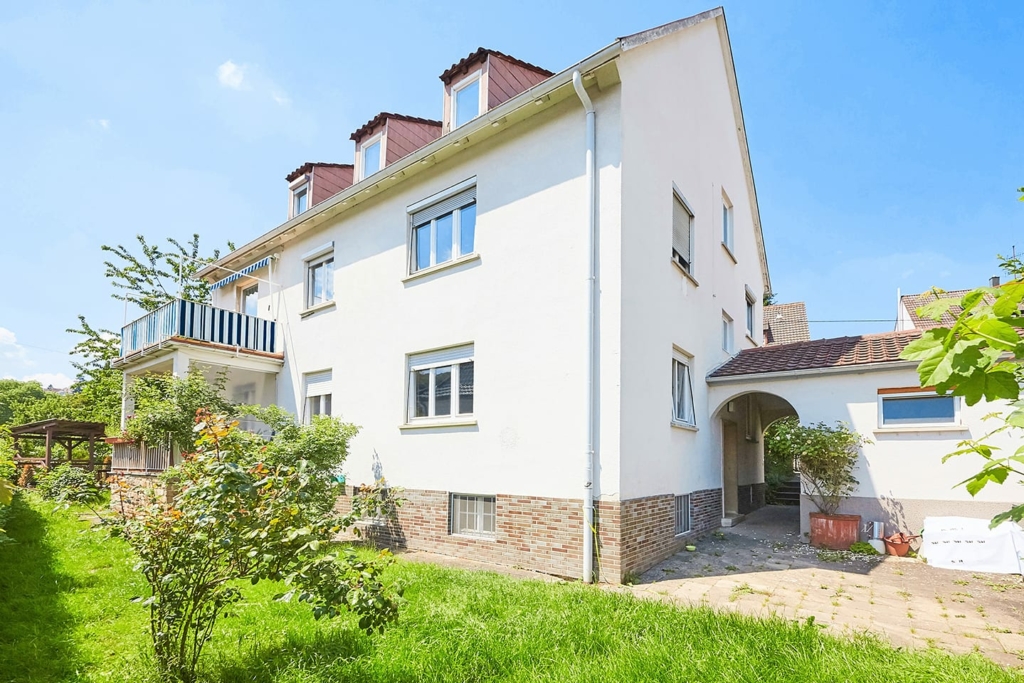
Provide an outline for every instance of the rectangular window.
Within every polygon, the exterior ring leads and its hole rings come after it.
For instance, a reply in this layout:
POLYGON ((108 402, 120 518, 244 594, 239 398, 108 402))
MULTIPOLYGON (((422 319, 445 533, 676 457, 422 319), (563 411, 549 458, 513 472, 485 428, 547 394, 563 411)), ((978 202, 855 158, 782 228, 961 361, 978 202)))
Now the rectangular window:
POLYGON ((380 170, 381 166, 381 137, 378 135, 368 143, 364 144, 361 150, 361 167, 362 173, 361 177, 365 178, 380 170))
POLYGON ((309 425, 314 415, 323 415, 330 416, 332 412, 332 370, 327 370, 304 375, 305 395, 305 412, 303 422, 309 425))
POLYGON ((734 347, 733 338, 734 340, 734 328, 732 318, 723 312, 722 325, 722 349, 731 354, 734 347))
POLYGON ((456 128, 476 118, 480 113, 480 77, 477 75, 465 80, 453 88, 453 95, 452 100, 454 109, 452 119, 456 128))
POLYGON ((475 250, 476 190, 475 186, 449 196, 424 208, 412 212, 411 219, 410 274, 472 254, 475 250))
POLYGON ((333 300, 334 276, 334 261, 332 253, 307 262, 306 309, 333 300))
POLYGON ((677 423, 690 426, 695 426, 695 415, 690 364, 682 358, 677 357, 672 360, 672 393, 673 405, 672 420, 677 423))
POLYGON ((408 422, 433 418, 440 419, 462 417, 472 415, 474 410, 474 373, 473 344, 409 356, 409 391, 408 422))
POLYGON ((959 423, 959 400, 953 396, 941 396, 933 394, 919 394, 917 395, 880 395, 880 421, 882 426, 945 425, 955 425, 959 423))
POLYGON ((309 187, 307 183, 292 191, 292 218, 306 211, 308 207, 308 191, 309 187))
POLYGON ((722 218, 722 243, 728 248, 730 252, 734 252, 734 233, 733 206, 723 191, 722 218))
POLYGON ((692 247, 694 216, 684 201, 677 193, 673 193, 673 250, 672 257, 680 265, 685 272, 692 274, 692 247))
POLYGON ((257 316, 258 312, 258 285, 254 285, 242 289, 240 293, 240 312, 250 316, 257 316))
POLYGON ((754 326, 756 299, 748 290, 745 295, 745 313, 746 333, 749 337, 754 338, 754 326))
POLYGON ((495 536, 496 522, 496 498, 491 496, 452 494, 450 502, 451 533, 456 534, 482 536, 495 536))
POLYGON ((692 529, 690 505, 690 494, 684 494, 675 496, 675 534, 679 535, 687 533, 692 529))

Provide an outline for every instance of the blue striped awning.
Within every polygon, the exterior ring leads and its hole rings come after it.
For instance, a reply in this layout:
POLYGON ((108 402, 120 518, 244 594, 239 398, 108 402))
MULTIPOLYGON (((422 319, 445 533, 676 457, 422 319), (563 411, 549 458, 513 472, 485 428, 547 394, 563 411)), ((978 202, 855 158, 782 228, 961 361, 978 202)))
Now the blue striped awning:
POLYGON ((240 278, 268 265, 272 257, 268 256, 222 279, 211 285, 211 289, 217 289, 233 282, 240 278))

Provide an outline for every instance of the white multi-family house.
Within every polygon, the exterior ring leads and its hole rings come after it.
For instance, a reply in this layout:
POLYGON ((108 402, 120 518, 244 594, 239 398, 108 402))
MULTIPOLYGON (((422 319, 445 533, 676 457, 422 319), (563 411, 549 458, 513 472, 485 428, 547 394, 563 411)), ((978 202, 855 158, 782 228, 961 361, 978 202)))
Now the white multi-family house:
MULTIPOLYGON (((715 417, 705 377, 739 351, 762 344, 762 297, 770 285, 738 88, 724 14, 717 9, 620 39, 557 74, 493 50, 480 49, 443 72, 439 121, 381 112, 353 134, 355 164, 306 164, 288 175, 288 220, 199 272, 215 286, 211 306, 181 300, 124 327, 121 366, 127 376, 200 367, 227 370, 229 399, 284 406, 303 420, 326 413, 360 425, 345 471, 349 485, 381 479, 404 488, 407 501, 384 533, 405 546, 563 575, 616 581, 675 552, 693 535, 727 523, 763 500, 763 472, 757 443, 734 438, 757 421, 738 412, 715 417), (732 425, 733 448, 722 461, 722 424, 732 425)), ((166 466, 167 456, 121 444, 114 469, 140 474, 166 466)))

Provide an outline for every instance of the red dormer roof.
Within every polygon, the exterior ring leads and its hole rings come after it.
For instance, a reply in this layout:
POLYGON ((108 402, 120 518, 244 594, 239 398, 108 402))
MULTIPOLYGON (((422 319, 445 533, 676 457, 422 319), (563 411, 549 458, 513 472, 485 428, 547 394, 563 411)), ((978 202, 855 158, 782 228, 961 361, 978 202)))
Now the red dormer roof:
POLYGON ((365 124, 351 134, 350 139, 357 142, 363 138, 369 132, 389 119, 404 121, 426 125, 439 127, 443 126, 441 121, 410 116, 386 112, 381 112, 371 119, 365 124))
POLYGON ((458 76, 468 73, 475 64, 483 63, 490 54, 521 67, 538 73, 548 77, 553 76, 554 72, 524 61, 515 58, 511 56, 495 50, 479 47, 478 49, 456 63, 441 74, 439 78, 447 85, 458 76))
POLYGON ((335 168, 350 169, 354 166, 351 164, 343 164, 324 162, 307 162, 286 176, 286 181, 290 183, 304 174, 310 173, 314 167, 322 167, 335 168))

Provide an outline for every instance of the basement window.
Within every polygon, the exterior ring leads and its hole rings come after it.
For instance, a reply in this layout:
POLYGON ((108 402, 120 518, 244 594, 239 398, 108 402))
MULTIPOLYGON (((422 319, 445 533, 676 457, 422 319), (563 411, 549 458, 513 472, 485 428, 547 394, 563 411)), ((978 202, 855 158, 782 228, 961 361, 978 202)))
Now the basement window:
POLYGON ((692 528, 692 519, 689 494, 684 494, 675 496, 674 517, 675 523, 674 527, 676 536, 690 532, 692 528))
POLYGON ((491 537, 495 536, 496 524, 496 496, 452 494, 450 502, 451 534, 491 537))

